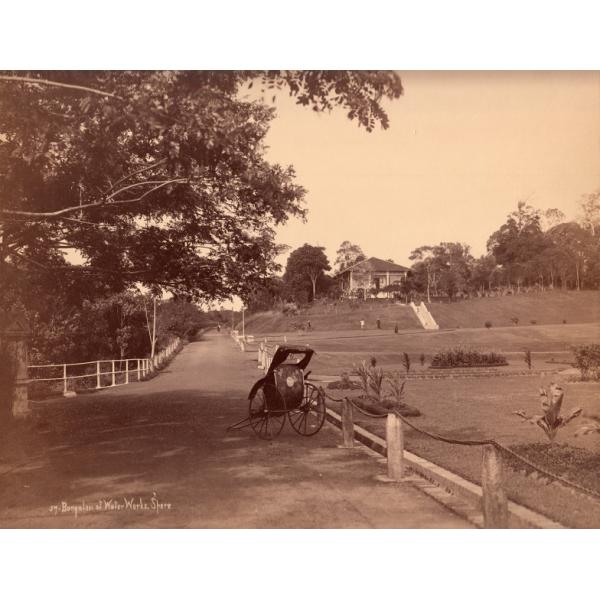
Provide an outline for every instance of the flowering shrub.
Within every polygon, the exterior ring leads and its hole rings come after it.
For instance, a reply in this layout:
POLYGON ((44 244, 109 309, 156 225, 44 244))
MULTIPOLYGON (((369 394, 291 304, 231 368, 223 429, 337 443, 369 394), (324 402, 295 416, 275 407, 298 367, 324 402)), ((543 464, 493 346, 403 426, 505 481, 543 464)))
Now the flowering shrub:
POLYGON ((505 366, 508 364, 505 356, 494 352, 488 352, 486 353, 471 349, 454 348, 437 352, 433 357, 431 363, 431 368, 449 368, 472 367, 499 366, 505 366))
POLYGON ((575 365, 580 371, 582 380, 591 379, 600 379, 600 344, 590 344, 588 345, 582 345, 574 347, 573 351, 575 356, 575 365))

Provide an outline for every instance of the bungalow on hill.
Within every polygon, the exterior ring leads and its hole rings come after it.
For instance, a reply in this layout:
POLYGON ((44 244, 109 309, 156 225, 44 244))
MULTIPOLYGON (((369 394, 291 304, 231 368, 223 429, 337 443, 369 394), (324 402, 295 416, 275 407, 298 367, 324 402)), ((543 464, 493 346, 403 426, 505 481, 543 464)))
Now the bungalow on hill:
POLYGON ((393 291, 384 291, 388 286, 400 283, 405 280, 410 269, 387 260, 371 257, 347 268, 336 275, 340 283, 341 289, 344 296, 355 296, 362 293, 364 300, 368 297, 383 298, 390 298, 395 296, 393 291))

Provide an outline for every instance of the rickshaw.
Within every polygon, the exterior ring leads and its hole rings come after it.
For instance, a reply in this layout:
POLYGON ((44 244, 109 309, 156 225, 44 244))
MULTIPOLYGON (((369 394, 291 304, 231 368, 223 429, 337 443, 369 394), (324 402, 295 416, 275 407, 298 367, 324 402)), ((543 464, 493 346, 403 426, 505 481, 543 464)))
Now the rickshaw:
POLYGON ((304 372, 315 351, 307 347, 281 346, 276 350, 266 374, 254 384, 248 396, 249 406, 248 416, 228 429, 240 429, 250 426, 259 438, 267 440, 273 439, 281 432, 287 418, 292 428, 300 435, 311 436, 319 432, 323 425, 326 417, 325 399, 323 393, 314 385, 306 380, 309 374, 304 372))

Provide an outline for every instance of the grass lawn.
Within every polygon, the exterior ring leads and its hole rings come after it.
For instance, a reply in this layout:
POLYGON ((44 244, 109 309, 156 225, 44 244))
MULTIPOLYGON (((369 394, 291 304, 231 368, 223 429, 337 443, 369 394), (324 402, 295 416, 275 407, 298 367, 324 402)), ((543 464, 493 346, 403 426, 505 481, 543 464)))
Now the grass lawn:
MULTIPOLYGON (((534 368, 555 369, 545 362, 551 358, 567 362, 572 360, 571 346, 575 344, 597 343, 600 338, 600 323, 587 324, 523 326, 486 329, 461 329, 445 331, 427 331, 421 330, 403 331, 398 334, 382 331, 357 331, 310 332, 287 335, 288 344, 307 344, 317 351, 310 367, 315 374, 336 375, 352 369, 352 365, 375 355, 380 366, 400 368, 403 351, 410 354, 414 370, 419 370, 419 354, 424 353, 428 364, 432 356, 439 350, 453 346, 464 346, 483 351, 497 351, 506 355, 512 368, 524 369, 523 352, 526 348, 532 351, 534 368)), ((278 343, 283 343, 280 337, 278 343)), ((559 367, 566 368, 567 364, 559 367)))
MULTIPOLYGON (((539 414, 539 379, 526 377, 505 377, 499 378, 436 380, 414 380, 407 383, 405 401, 422 412, 422 416, 414 419, 418 426, 435 433, 458 439, 474 439, 493 438, 509 446, 547 441, 542 431, 511 413, 522 408, 528 414, 539 414)), ((545 485, 525 475, 525 467, 522 473, 506 469, 506 489, 510 498, 558 520, 571 527, 600 527, 600 502, 571 492, 558 484, 545 485)), ((463 476, 473 482, 480 483, 482 448, 451 445, 433 440, 406 427, 406 448, 463 476)), ((584 414, 600 414, 600 383, 563 383, 566 392, 563 407, 566 412, 580 405, 584 410, 584 414)), ((596 488, 600 492, 600 436, 574 437, 577 427, 583 420, 574 421, 559 432, 556 442, 585 449, 596 454, 598 462, 598 476, 596 488)), ((385 437, 385 419, 368 419, 355 413, 355 422, 385 437)), ((327 390, 333 397, 341 397, 349 392, 327 390)), ((340 407, 332 401, 332 408, 340 407)))
MULTIPOLYGON (((312 328, 318 331, 332 331, 351 330, 360 331, 360 321, 365 320, 365 330, 377 330, 376 322, 379 318, 382 329, 393 330, 396 323, 400 329, 422 329, 420 324, 412 309, 406 305, 382 303, 367 303, 351 308, 346 304, 319 304, 299 310, 297 315, 285 315, 276 310, 257 313, 248 317, 245 324, 246 332, 257 334, 267 332, 294 332, 294 323, 305 325, 310 320, 312 328)), ((241 323, 236 326, 241 330, 241 323)))
MULTIPOLYGON (((422 412, 422 416, 415 418, 416 424, 434 433, 461 439, 478 439, 493 438, 508 446, 547 442, 540 428, 523 421, 512 413, 518 409, 530 414, 540 414, 539 387, 556 380, 565 387, 564 412, 577 407, 583 408, 585 414, 600 415, 600 383, 573 383, 555 372, 565 369, 572 360, 571 347, 576 344, 597 343, 600 338, 600 323, 581 324, 550 324, 436 331, 410 330, 395 334, 389 331, 319 331, 287 335, 287 344, 308 344, 317 351, 308 369, 316 375, 338 376, 344 371, 351 372, 353 365, 374 355, 380 367, 401 369, 402 352, 408 352, 412 360, 411 373, 423 371, 438 375, 438 370, 423 369, 419 364, 419 354, 425 354, 428 365, 432 355, 440 349, 460 345, 484 351, 496 351, 507 355, 509 366, 495 368, 509 375, 503 377, 411 379, 407 383, 404 401, 422 412), (531 350, 536 375, 528 377, 510 375, 513 371, 527 369, 522 357, 525 349, 531 350), (555 359, 558 363, 548 364, 549 359, 555 359)), ((571 527, 600 527, 600 501, 575 493, 556 483, 545 485, 528 475, 525 466, 522 472, 507 468, 506 487, 509 497, 571 527)), ((443 444, 406 428, 406 448, 447 468, 476 483, 480 482, 482 448, 443 444)), ((585 450, 597 457, 598 473, 596 488, 600 492, 600 435, 574 437, 577 426, 584 421, 580 417, 559 432, 556 442, 585 450)), ((384 437, 384 419, 370 419, 355 413, 356 422, 384 437)), ((342 398, 348 392, 327 389, 328 394, 342 398)), ((572 479, 574 470, 556 473, 572 479)), ((276 343, 282 344, 280 335, 276 343)), ((362 392, 349 392, 356 396, 362 392)))

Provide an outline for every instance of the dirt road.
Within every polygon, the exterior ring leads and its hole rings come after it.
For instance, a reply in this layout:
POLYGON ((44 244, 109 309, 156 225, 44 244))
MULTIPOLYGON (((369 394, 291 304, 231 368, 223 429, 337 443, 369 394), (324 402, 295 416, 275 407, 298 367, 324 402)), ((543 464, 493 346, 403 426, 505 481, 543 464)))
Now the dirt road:
POLYGON ((215 334, 186 346, 170 366, 152 380, 37 406, 35 428, 5 436, 0 445, 0 527, 67 527, 102 528, 147 527, 238 528, 428 528, 470 527, 468 523, 407 483, 385 484, 375 478, 386 470, 382 461, 365 449, 339 450, 340 433, 328 423, 316 437, 304 438, 293 432, 287 423, 280 437, 270 443, 256 438, 250 429, 227 433, 226 427, 246 415, 248 390, 259 375, 254 355, 239 352, 229 337, 215 334))

